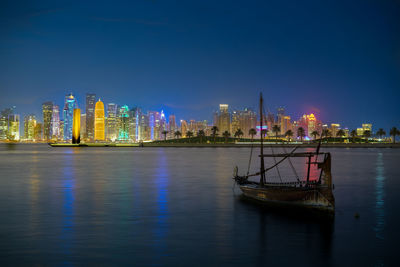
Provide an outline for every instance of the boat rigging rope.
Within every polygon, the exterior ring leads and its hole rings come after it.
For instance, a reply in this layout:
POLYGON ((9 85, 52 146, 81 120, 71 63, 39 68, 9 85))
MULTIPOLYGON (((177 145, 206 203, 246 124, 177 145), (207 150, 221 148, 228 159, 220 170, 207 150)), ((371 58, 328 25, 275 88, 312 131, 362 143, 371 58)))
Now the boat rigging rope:
MULTIPOLYGON (((296 147, 287 155, 280 160, 275 164, 272 166, 268 168, 267 168, 263 171, 264 173, 272 169, 277 165, 284 161, 285 159, 289 157, 293 154, 296 149, 297 151, 298 146, 296 147)), ((248 178, 249 177, 256 176, 261 174, 261 172, 259 172, 249 175, 245 176, 248 178)), ((264 155, 259 155, 262 156, 264 155)))
POLYGON ((274 152, 274 150, 271 144, 271 149, 273 156, 273 157, 275 164, 277 172, 281 182, 282 182, 282 180, 278 166, 276 163, 276 158, 274 152))
POLYGON ((248 168, 246 176, 250 175, 249 174, 250 167, 252 158, 253 148, 253 141, 252 139, 251 149, 250 158, 249 159, 248 168))
MULTIPOLYGON (((301 182, 300 181, 299 177, 291 161, 290 157, 289 156, 288 160, 292 170, 294 173, 296 177, 297 181, 301 182)), ((285 147, 283 147, 283 149, 286 155, 287 152, 285 147)))

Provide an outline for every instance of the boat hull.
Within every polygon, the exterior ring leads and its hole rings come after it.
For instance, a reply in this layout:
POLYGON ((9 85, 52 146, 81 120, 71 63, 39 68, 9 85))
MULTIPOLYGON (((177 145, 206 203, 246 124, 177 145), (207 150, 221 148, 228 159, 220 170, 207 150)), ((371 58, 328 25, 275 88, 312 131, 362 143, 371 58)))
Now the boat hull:
POLYGON ((316 187, 312 188, 304 187, 276 186, 269 186, 261 187, 253 185, 239 185, 245 197, 249 198, 268 204, 303 207, 323 211, 334 212, 335 206, 334 195, 333 197, 332 190, 328 187, 316 187))

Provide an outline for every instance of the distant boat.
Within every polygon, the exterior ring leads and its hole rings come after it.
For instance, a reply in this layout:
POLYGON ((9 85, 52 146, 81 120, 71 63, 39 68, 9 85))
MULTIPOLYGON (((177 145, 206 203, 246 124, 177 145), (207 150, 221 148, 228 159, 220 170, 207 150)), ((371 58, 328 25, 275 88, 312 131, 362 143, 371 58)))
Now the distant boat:
MULTIPOLYGON (((303 207, 331 212, 335 211, 335 199, 332 190, 333 188, 331 170, 331 154, 327 152, 323 153, 319 151, 320 143, 315 152, 296 152, 297 146, 289 153, 277 154, 264 154, 263 139, 262 134, 260 134, 260 171, 256 173, 243 175, 243 176, 238 175, 238 170, 235 166, 234 173, 234 181, 238 184, 244 195, 246 197, 269 204, 275 204, 287 206, 303 207), (302 180, 297 176, 297 181, 279 182, 268 181, 266 174, 286 160, 290 161, 291 168, 294 168, 290 160, 292 157, 302 157, 309 160, 306 162, 307 172, 306 176, 302 180), (315 180, 310 180, 310 170, 312 165, 316 165, 319 170, 319 178, 315 180), (276 163, 265 169, 264 157, 273 157, 276 163), (254 177, 259 177, 258 182, 250 179, 254 177), (317 160, 320 156, 320 161, 317 160)), ((263 118, 263 101, 261 93, 260 95, 260 125, 262 130, 263 118)))

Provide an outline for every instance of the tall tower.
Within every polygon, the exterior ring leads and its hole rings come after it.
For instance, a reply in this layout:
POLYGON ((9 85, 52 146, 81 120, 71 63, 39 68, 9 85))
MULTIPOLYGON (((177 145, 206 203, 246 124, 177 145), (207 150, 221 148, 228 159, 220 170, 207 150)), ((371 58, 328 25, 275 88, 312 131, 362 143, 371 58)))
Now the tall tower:
POLYGON ((72 139, 73 117, 73 112, 77 105, 76 104, 76 98, 71 94, 65 96, 65 104, 63 112, 64 118, 64 140, 70 140, 72 139))
POLYGON ((94 139, 97 140, 101 140, 99 141, 105 140, 105 123, 104 106, 103 102, 99 99, 96 103, 95 108, 95 123, 94 128, 95 132, 94 139))
POLYGON ((59 110, 59 106, 57 105, 53 105, 52 111, 51 126, 51 137, 54 138, 58 139, 60 136, 60 123, 59 110))
POLYGON ((106 131, 106 136, 108 140, 115 141, 117 138, 117 105, 113 103, 108 103, 107 106, 107 121, 106 126, 107 124, 106 131))
POLYGON ((94 138, 94 127, 95 123, 94 118, 95 108, 96 100, 95 102, 96 96, 96 94, 87 93, 86 96, 86 135, 85 137, 91 140, 95 139, 94 138))
POLYGON ((25 116, 24 121, 24 137, 26 140, 33 141, 35 138, 35 128, 37 123, 35 115, 32 114, 30 115, 25 116))
POLYGON ((53 102, 46 102, 42 104, 43 122, 43 139, 46 140, 50 140, 52 136, 52 123, 53 105, 54 105, 53 102))
POLYGON ((128 141, 129 139, 129 108, 126 104, 119 109, 119 113, 118 115, 119 119, 119 123, 118 140, 124 141, 128 141))
POLYGON ((72 143, 75 144, 79 144, 80 142, 80 122, 81 116, 80 109, 77 108, 73 110, 73 119, 72 136, 72 143))
POLYGON ((230 132, 230 114, 228 110, 228 104, 220 104, 220 110, 218 116, 218 123, 217 127, 218 127, 220 133, 222 133, 226 131, 230 132))
POLYGON ((10 140, 19 140, 20 138, 20 115, 16 114, 13 114, 9 115, 9 132, 10 140))

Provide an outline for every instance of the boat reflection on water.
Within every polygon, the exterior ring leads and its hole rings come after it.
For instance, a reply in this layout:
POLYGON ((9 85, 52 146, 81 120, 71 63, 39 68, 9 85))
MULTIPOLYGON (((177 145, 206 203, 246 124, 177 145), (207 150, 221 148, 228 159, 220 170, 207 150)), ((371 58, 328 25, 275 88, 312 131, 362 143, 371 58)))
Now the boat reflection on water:
POLYGON ((311 209, 297 209, 290 206, 283 209, 277 207, 264 204, 242 195, 236 195, 235 210, 243 213, 243 209, 252 214, 249 218, 247 223, 254 230, 258 229, 258 235, 254 238, 258 239, 258 253, 256 263, 259 266, 279 263, 279 265, 286 265, 293 261, 293 258, 298 258, 299 262, 313 262, 325 263, 329 265, 332 258, 333 238, 335 226, 335 217, 322 214, 311 209), (286 258, 274 259, 276 249, 283 251, 290 251, 290 255, 286 258), (306 255, 304 250, 293 249, 303 246, 306 251, 312 251, 315 258, 311 259, 306 255), (287 238, 289 234, 290 238, 287 238))

